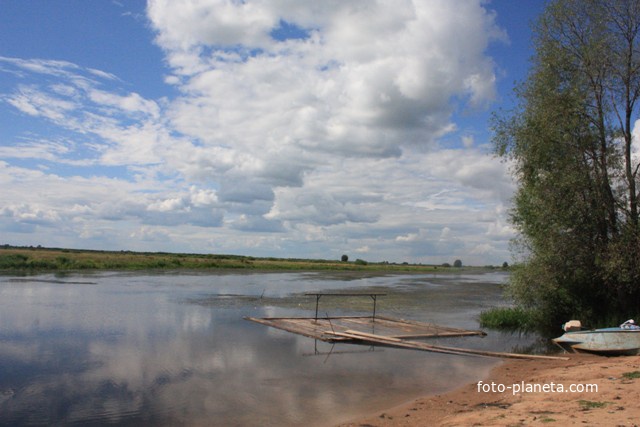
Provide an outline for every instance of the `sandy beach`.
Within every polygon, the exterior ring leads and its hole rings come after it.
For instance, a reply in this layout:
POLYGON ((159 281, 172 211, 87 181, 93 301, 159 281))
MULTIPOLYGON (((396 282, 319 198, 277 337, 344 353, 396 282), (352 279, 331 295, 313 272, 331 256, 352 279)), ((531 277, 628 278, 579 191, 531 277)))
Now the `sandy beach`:
POLYGON ((612 357, 603 357, 591 355, 567 355, 570 360, 512 360, 506 361, 494 368, 482 384, 474 383, 442 395, 426 396, 396 407, 383 410, 366 418, 343 424, 339 427, 438 426, 520 426, 539 425, 640 426, 640 356, 612 357))

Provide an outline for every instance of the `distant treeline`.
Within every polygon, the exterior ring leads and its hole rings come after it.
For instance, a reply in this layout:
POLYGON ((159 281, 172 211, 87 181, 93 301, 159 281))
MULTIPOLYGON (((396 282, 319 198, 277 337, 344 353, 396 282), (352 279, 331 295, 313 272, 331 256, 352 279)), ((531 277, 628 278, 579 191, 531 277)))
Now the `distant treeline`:
POLYGON ((337 260, 286 258, 277 258, 273 257, 261 258, 238 255, 153 252, 115 251, 36 247, 20 247, 3 244, 0 248, 0 271, 13 272, 95 270, 194 269, 246 269, 269 270, 369 270, 431 272, 435 270, 446 271, 451 267, 405 263, 399 264, 386 262, 374 263, 358 260, 351 262, 337 260))
MULTIPOLYGON (((245 269, 268 270, 326 270, 359 271, 442 272, 461 270, 448 264, 435 265, 381 262, 369 262, 359 259, 352 262, 336 260, 266 257, 262 258, 238 255, 154 252, 114 251, 82 249, 50 248, 39 246, 14 246, 5 244, 0 246, 0 272, 18 272, 96 270, 195 269, 245 269)), ((499 267, 487 266, 479 268, 486 269, 495 269, 499 267)), ((464 267, 469 270, 475 267, 464 267)))

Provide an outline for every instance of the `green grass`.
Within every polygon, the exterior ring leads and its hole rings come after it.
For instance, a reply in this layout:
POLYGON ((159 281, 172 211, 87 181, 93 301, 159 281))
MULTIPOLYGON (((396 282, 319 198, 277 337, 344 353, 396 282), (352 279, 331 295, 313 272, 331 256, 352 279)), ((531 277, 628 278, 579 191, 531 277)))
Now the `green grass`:
POLYGON ((578 402, 582 410, 588 410, 602 408, 606 406, 609 402, 600 402, 583 400, 579 400, 578 402))
POLYGON ((500 330, 517 331, 530 331, 535 329, 535 321, 530 311, 517 307, 497 307, 482 312, 479 319, 480 327, 500 330))
POLYGON ((158 252, 152 253, 146 252, 83 250, 34 247, 13 247, 5 245, 0 247, 0 272, 10 273, 48 271, 111 270, 145 270, 149 269, 166 270, 187 269, 194 270, 217 269, 270 270, 314 270, 392 272, 460 272, 459 268, 426 265, 365 262, 359 259, 354 262, 345 262, 338 260, 266 258, 258 258, 246 256, 218 254, 181 254, 158 252))
POLYGON ((622 374, 622 376, 626 379, 636 379, 640 378, 640 371, 630 371, 632 372, 627 372, 622 374))

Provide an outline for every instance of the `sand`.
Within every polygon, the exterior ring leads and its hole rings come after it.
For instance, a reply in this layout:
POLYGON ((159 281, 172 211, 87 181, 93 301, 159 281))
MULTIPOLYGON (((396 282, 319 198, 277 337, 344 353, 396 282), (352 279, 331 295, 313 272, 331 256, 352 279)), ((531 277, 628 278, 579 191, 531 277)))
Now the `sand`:
POLYGON ((533 425, 562 426, 572 425, 591 426, 640 426, 640 356, 608 357, 589 355, 568 355, 569 361, 544 360, 518 360, 506 361, 495 367, 483 382, 485 390, 489 390, 494 382, 494 392, 479 391, 478 383, 469 384, 446 394, 422 397, 414 401, 341 425, 341 427, 390 426, 529 426, 533 425), (584 388, 581 392, 566 391, 572 386, 584 388), (512 388, 498 392, 500 385, 512 388), (513 392, 518 386, 525 391, 513 392), (597 392, 592 388, 591 384, 597 385, 597 392))

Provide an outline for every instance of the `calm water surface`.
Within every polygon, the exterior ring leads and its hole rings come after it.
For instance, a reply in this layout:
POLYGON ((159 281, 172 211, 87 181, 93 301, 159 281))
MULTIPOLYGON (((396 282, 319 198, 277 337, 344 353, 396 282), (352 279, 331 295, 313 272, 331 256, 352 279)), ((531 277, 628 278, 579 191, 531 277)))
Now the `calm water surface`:
MULTIPOLYGON (((480 378, 496 360, 343 344, 334 346, 243 320, 243 316, 301 316, 314 314, 316 298, 303 296, 305 291, 372 290, 389 293, 378 299, 378 314, 433 322, 466 328, 478 328, 477 315, 481 310, 503 303, 499 286, 507 277, 501 273, 458 275, 395 275, 371 277, 334 273, 204 274, 130 274, 106 272, 88 275, 0 277, 0 425, 204 425, 237 426, 328 425, 358 417, 375 408, 383 409, 422 394, 438 393, 480 378)), ((509 351, 527 350, 532 338, 490 332, 489 337, 448 340, 446 344, 509 351)), ((320 303, 321 315, 370 314, 372 305, 370 298, 327 299, 320 303)))

